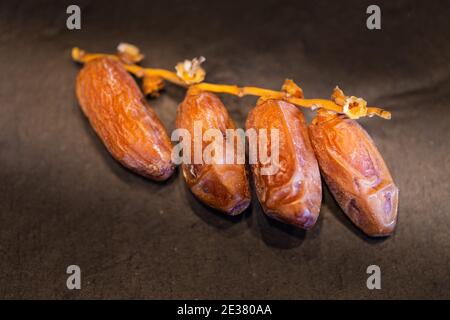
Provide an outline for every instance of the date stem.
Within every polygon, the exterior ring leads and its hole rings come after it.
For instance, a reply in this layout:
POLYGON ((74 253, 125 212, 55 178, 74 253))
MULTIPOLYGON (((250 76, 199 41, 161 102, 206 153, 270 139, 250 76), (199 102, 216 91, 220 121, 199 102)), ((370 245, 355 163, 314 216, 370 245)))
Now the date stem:
POLYGON ((291 80, 286 80, 281 91, 249 86, 240 87, 236 85, 218 84, 203 82, 205 75, 204 70, 199 66, 204 58, 181 62, 176 66, 177 73, 168 70, 155 68, 145 68, 135 64, 143 58, 137 47, 127 44, 120 44, 118 48, 118 54, 88 53, 76 47, 72 51, 72 59, 80 63, 85 63, 101 57, 108 57, 119 60, 123 64, 127 71, 139 78, 144 78, 143 90, 145 94, 158 95, 158 91, 163 88, 162 79, 172 83, 186 88, 191 87, 204 91, 229 94, 241 97, 249 95, 256 96, 266 99, 281 99, 300 107, 314 109, 320 108, 347 115, 350 119, 356 119, 366 116, 370 117, 375 115, 385 119, 391 119, 391 113, 380 108, 376 107, 366 107, 366 101, 360 98, 345 96, 339 88, 336 88, 333 93, 332 100, 318 99, 305 99, 301 89, 291 80))

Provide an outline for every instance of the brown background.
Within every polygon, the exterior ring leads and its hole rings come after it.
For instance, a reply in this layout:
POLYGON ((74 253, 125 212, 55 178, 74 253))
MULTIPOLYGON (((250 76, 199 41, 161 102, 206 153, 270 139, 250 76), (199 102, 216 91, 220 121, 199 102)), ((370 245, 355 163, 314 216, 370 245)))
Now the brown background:
MULTIPOLYGON (((66 6, 73 2, 1 1, 0 14, 0 298, 287 298, 450 298, 450 214, 449 210, 450 172, 449 146, 450 136, 450 3, 446 1, 375 1, 382 7, 382 31, 368 31, 365 25, 368 1, 254 1, 151 1, 141 2, 79 1, 82 11, 82 31, 66 30, 66 6), (186 188, 179 172, 165 184, 153 183, 127 171, 111 158, 80 111, 74 92, 75 77, 80 67, 70 60, 70 49, 74 46, 97 52, 112 52, 120 40, 137 44, 146 56, 144 64, 171 69, 180 60, 200 55, 207 56, 208 81, 279 88, 285 77, 292 77, 301 85, 308 97, 328 97, 336 83, 351 95, 363 96, 373 105, 380 105, 394 113, 391 122, 375 118, 361 121, 380 149, 400 189, 400 215, 396 234, 386 240, 373 240, 366 237, 351 224, 325 188, 321 214, 316 227, 308 233, 272 221, 264 216, 257 201, 239 218, 228 218, 201 205, 186 188), (382 291, 369 291, 366 287, 366 267, 372 264, 380 265, 382 272, 382 291), (66 290, 66 266, 76 264, 82 268, 82 291, 66 290)), ((169 85, 161 98, 149 101, 169 130, 173 129, 177 105, 183 98, 184 90, 169 85)), ((255 98, 222 97, 234 120, 242 127, 255 98)), ((309 120, 314 113, 305 110, 309 120)))

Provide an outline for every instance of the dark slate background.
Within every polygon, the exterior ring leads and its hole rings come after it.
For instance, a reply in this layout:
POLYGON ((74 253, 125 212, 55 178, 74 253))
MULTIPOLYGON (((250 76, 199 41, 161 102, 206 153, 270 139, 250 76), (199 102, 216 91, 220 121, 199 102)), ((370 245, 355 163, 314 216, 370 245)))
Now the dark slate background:
MULTIPOLYGON (((450 215, 449 211, 450 171, 449 145, 450 137, 450 2, 443 1, 375 1, 382 9, 382 31, 369 31, 366 27, 366 8, 373 1, 227 1, 74 1, 82 7, 82 31, 66 30, 66 8, 72 1, 0 1, 0 298, 195 298, 228 299, 381 298, 450 298, 450 215), (306 233, 265 218, 257 201, 239 218, 228 218, 203 206, 189 193, 179 172, 166 183, 154 183, 127 171, 111 158, 81 113, 74 92, 76 74, 81 68, 70 60, 70 48, 76 45, 89 51, 112 52, 121 40, 137 44, 146 56, 144 65, 171 68, 180 60, 200 55, 207 56, 208 81, 278 88, 286 77, 294 78, 303 88, 308 97, 328 97, 337 83, 349 94, 363 96, 373 105, 380 105, 394 113, 391 122, 375 118, 360 121, 371 135, 382 153, 400 190, 399 224, 394 236, 384 240, 369 239, 351 224, 325 188, 321 215, 315 228, 306 233), (380 265, 382 272, 382 291, 369 291, 366 287, 366 267, 372 264, 380 265), (66 266, 76 264, 82 268, 82 290, 66 290, 66 266)), ((169 130, 173 129, 177 105, 183 98, 185 90, 169 85, 161 98, 149 101, 169 130)), ((256 99, 221 96, 236 123, 241 127, 256 99)), ((314 113, 305 111, 309 120, 314 113)))

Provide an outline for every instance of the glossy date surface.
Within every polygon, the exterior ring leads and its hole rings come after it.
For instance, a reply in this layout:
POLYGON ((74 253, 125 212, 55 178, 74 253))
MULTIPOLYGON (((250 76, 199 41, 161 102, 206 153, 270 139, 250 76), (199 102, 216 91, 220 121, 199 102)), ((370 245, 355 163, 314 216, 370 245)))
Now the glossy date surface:
MULTIPOLYGON (((259 162, 251 166, 257 195, 264 211, 268 215, 280 221, 306 229, 310 228, 316 223, 320 210, 322 195, 320 172, 310 141, 306 122, 301 110, 292 104, 280 100, 270 99, 258 104, 249 114, 246 124, 246 130, 252 128, 259 132, 260 128, 270 130, 279 129, 279 169, 274 175, 263 175, 261 171, 263 165, 259 162)), ((267 142, 267 150, 270 150, 270 138, 267 142)))
MULTIPOLYGON (((186 129, 192 138, 192 152, 190 162, 182 164, 182 171, 186 182, 192 193, 200 200, 207 205, 230 215, 235 215, 239 214, 247 208, 250 203, 251 199, 245 164, 231 163, 226 163, 224 157, 213 163, 195 163, 194 158, 194 126, 196 122, 204 133, 209 129, 219 129, 224 138, 224 143, 230 143, 226 141, 225 134, 227 129, 236 129, 235 125, 221 101, 215 94, 192 89, 189 89, 183 102, 179 105, 177 113, 176 123, 177 129, 186 129)), ((201 143, 203 151, 212 142, 203 140, 201 143)), ((237 148, 234 148, 235 158, 237 160, 236 153, 237 148)))
POLYGON ((395 229, 397 218, 398 196, 398 190, 382 157, 371 138, 363 128, 354 120, 349 119, 345 116, 322 110, 320 110, 310 126, 310 136, 321 170, 326 182, 339 205, 355 225, 368 235, 373 237, 390 235, 395 229))
POLYGON ((139 174, 157 181, 165 180, 171 176, 175 168, 171 161, 171 142, 163 126, 155 112, 151 109, 133 78, 129 75, 121 63, 114 59, 105 57, 88 62, 78 74, 76 86, 77 97, 83 111, 93 128, 113 157, 126 167, 139 174))

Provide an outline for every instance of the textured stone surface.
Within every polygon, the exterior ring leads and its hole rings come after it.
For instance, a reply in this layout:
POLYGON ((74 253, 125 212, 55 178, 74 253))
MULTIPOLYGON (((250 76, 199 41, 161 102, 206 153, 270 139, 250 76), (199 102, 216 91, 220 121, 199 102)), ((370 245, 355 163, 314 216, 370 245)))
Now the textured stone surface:
MULTIPOLYGON (((450 213, 449 209, 450 175, 449 143, 450 139, 450 31, 449 6, 447 1, 377 1, 382 8, 382 31, 368 31, 365 26, 367 1, 247 2, 207 1, 133 2, 82 1, 82 31, 68 31, 65 26, 67 2, 1 2, 0 10, 0 298, 256 298, 450 298, 450 213), (112 51, 120 40, 139 45, 146 56, 144 64, 172 68, 181 59, 202 55, 208 59, 205 65, 210 81, 264 86, 270 88, 279 88, 285 77, 292 77, 302 86, 307 97, 328 97, 337 83, 349 94, 363 96, 373 105, 379 105, 393 112, 391 122, 375 118, 360 121, 377 144, 400 190, 399 224, 395 235, 385 240, 370 240, 354 227, 339 208, 326 188, 320 216, 316 227, 308 232, 300 231, 265 218, 255 197, 251 207, 239 218, 229 218, 204 207, 190 194, 179 171, 166 183, 154 183, 132 173, 113 160, 83 116, 75 97, 75 80, 79 67, 70 60, 70 47, 77 46, 92 51, 112 51), (65 288, 66 266, 76 264, 82 268, 82 291, 70 291, 65 288), (382 290, 374 292, 366 288, 366 267, 372 264, 380 265, 382 272, 382 290)), ((174 129, 177 104, 183 100, 185 90, 169 85, 166 92, 151 104, 169 130, 174 129)), ((256 98, 221 97, 236 123, 241 128, 256 98)), ((313 112, 305 111, 310 120, 313 112)))

